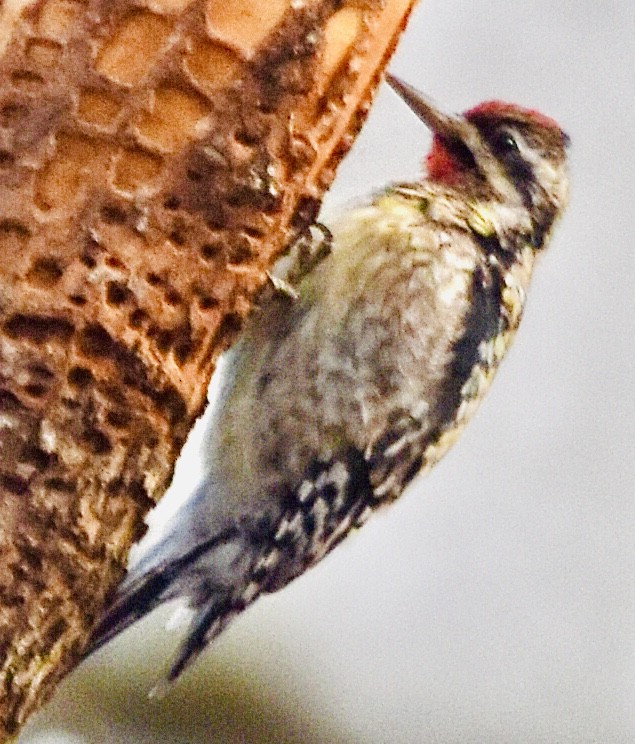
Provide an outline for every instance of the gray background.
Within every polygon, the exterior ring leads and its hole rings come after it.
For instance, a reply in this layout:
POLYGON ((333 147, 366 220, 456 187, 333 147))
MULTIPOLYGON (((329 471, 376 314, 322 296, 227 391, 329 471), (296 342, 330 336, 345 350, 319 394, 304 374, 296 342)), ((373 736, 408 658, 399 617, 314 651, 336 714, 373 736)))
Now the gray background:
MULTIPOLYGON (((401 502, 340 547, 329 559, 277 596, 262 600, 238 620, 164 701, 147 701, 146 693, 165 668, 178 636, 163 630, 169 612, 160 612, 94 657, 66 681, 47 710, 34 719, 22 737, 23 744, 122 742, 259 742, 440 744, 518 742, 596 742, 604 744, 635 741, 635 512, 631 495, 634 470, 633 322, 635 165, 634 62, 635 11, 632 0, 508 1, 423 0, 392 64, 392 69, 454 112, 494 96, 539 108, 558 119, 572 136, 572 204, 537 272, 523 329, 485 404, 459 444, 427 479, 415 482, 401 502)), ((387 181, 415 177, 430 135, 385 86, 367 125, 328 199, 327 212, 387 181)), ((182 493, 197 474, 196 443, 185 454, 175 489, 182 493)))

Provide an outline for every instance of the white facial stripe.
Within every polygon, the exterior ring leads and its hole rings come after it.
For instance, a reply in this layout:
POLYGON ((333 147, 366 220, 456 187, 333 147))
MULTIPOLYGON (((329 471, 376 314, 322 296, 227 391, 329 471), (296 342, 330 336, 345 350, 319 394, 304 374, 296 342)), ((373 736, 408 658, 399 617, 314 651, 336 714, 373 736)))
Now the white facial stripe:
POLYGON ((513 131, 513 135, 518 145, 520 153, 523 159, 530 165, 536 181, 543 186, 554 183, 558 180, 558 171, 552 162, 541 153, 529 146, 520 132, 513 131))

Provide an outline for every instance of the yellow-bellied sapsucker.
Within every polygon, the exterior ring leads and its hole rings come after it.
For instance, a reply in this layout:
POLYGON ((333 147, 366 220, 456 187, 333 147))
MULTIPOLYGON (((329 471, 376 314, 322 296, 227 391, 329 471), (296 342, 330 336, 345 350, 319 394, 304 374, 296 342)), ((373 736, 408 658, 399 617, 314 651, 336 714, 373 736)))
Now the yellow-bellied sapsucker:
POLYGON ((391 186, 338 221, 327 238, 297 243, 287 274, 253 314, 242 337, 225 359, 224 373, 205 440, 204 479, 171 522, 166 537, 131 571, 95 632, 92 650, 165 601, 182 596, 196 613, 168 678, 173 679, 227 623, 262 593, 278 590, 326 555, 351 529, 359 526, 376 509, 396 498, 415 475, 430 468, 455 440, 481 400, 518 327, 536 254, 540 253, 567 199, 566 136, 556 122, 535 111, 499 102, 486 102, 457 117, 441 114, 416 91, 392 76, 388 81, 435 134, 424 181, 391 186))

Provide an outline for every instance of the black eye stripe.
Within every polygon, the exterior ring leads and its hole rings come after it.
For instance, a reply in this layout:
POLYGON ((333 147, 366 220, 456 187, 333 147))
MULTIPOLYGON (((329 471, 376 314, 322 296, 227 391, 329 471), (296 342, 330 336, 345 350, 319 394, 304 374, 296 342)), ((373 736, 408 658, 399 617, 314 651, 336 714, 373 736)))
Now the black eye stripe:
POLYGON ((469 147, 457 138, 449 138, 443 137, 443 143, 448 152, 467 170, 477 170, 477 163, 469 147))
POLYGON ((536 182, 532 166, 520 155, 517 158, 510 162, 503 160, 503 165, 508 176, 521 196, 525 207, 531 209, 533 205, 533 193, 536 182))
POLYGON ((478 127, 481 135, 489 148, 503 166, 507 175, 522 198, 524 205, 530 210, 533 205, 532 193, 537 182, 532 165, 523 157, 518 145, 518 137, 506 127, 488 125, 478 127), (510 143, 508 139, 513 139, 514 145, 510 143))

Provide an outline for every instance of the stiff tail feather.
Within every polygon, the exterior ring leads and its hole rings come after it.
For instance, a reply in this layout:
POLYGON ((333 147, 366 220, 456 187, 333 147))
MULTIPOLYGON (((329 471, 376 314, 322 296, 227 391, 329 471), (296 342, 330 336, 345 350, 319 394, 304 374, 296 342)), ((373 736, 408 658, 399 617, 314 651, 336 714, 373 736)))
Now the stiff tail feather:
POLYGON ((144 569, 144 562, 127 577, 119 588, 112 603, 94 628, 90 643, 84 654, 84 658, 91 655, 131 625, 165 602, 183 596, 197 609, 184 641, 167 676, 168 683, 174 681, 202 650, 228 623, 235 614, 232 610, 233 590, 221 582, 214 584, 211 573, 207 578, 200 565, 221 547, 240 538, 238 530, 233 528, 218 534, 213 538, 202 543, 177 558, 159 562, 144 569))

